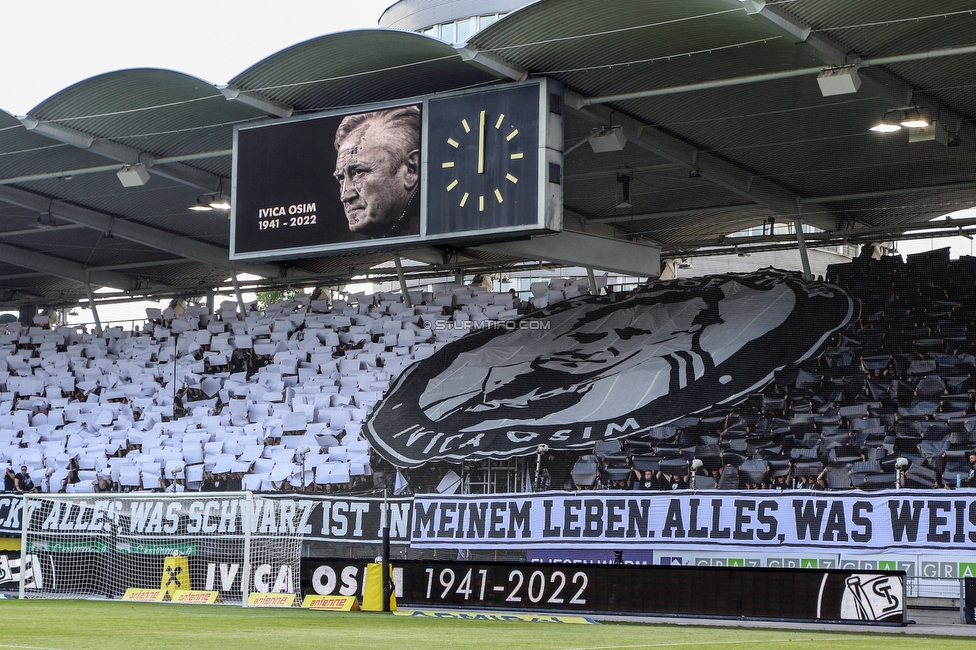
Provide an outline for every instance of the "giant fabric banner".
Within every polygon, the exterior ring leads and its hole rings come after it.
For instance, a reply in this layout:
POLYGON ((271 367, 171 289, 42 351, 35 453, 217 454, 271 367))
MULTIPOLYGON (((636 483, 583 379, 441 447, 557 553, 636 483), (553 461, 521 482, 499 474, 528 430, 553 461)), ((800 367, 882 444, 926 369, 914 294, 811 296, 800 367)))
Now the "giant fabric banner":
POLYGON ((597 441, 629 437, 721 403, 731 402, 766 384, 778 370, 812 356, 830 336, 849 322, 855 311, 851 297, 835 285, 805 282, 794 274, 768 270, 755 273, 655 282, 630 295, 587 297, 562 302, 503 327, 486 328, 467 335, 406 370, 366 421, 365 433, 375 450, 396 465, 412 467, 434 460, 460 461, 481 458, 502 458, 533 453, 541 443, 555 449, 588 448, 597 441))
POLYGON ((415 496, 410 546, 417 548, 573 547, 582 545, 619 548, 638 545, 666 552, 670 546, 714 551, 723 547, 746 550, 806 551, 820 549, 853 553, 872 553, 897 551, 973 554, 976 543, 976 492, 903 491, 876 493, 774 492, 752 491, 712 493, 704 492, 663 493, 607 491, 574 493, 558 492, 541 495, 441 496, 415 496))

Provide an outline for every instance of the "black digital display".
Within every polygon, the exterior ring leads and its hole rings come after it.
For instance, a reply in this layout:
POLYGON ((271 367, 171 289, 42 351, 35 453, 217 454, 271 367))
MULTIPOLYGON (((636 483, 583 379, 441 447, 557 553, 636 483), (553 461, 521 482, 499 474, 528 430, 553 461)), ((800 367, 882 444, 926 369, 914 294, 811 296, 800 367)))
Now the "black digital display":
POLYGON ((420 607, 481 608, 587 614, 630 614, 850 622, 902 625, 905 617, 904 573, 726 567, 677 567, 642 565, 529 564, 501 563, 400 563, 393 564, 403 568, 401 604, 420 607))
POLYGON ((421 206, 420 161, 422 114, 420 103, 277 123, 267 127, 239 128, 236 134, 232 245, 231 258, 286 251, 293 253, 368 245, 379 245, 388 240, 402 242, 419 237, 421 206))
POLYGON ((562 113, 548 107, 563 92, 557 82, 541 79, 469 91, 462 91, 402 101, 236 127, 235 134, 230 259, 251 259, 423 246, 428 242, 445 242, 513 239, 561 229, 562 191, 559 180, 545 180, 550 169, 562 167, 562 113))

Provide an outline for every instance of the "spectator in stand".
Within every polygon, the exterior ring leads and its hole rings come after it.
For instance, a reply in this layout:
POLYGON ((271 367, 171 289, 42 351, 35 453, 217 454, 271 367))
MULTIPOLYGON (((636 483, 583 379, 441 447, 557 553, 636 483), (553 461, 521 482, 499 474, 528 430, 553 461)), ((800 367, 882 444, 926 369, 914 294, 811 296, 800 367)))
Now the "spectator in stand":
POLYGON ((79 474, 80 466, 76 455, 69 460, 67 468, 68 472, 62 483, 61 492, 66 492, 68 484, 77 484, 80 480, 79 474))
POLYGON ((976 449, 969 454, 969 463, 970 465, 968 481, 967 485, 970 487, 976 487, 976 449))
POLYGON ((798 477, 797 486, 796 484, 797 489, 806 489, 820 491, 828 489, 827 484, 827 475, 828 469, 824 468, 822 472, 817 476, 809 475, 802 477, 798 477))
POLYGON ((97 480, 95 484, 95 492, 105 492, 114 491, 115 486, 111 476, 107 473, 97 472, 97 480))
POLYGON ((653 470, 646 470, 642 473, 635 468, 633 471, 637 478, 636 479, 633 484, 633 490, 653 490, 657 489, 657 481, 656 481, 653 470))
POLYGON ((15 486, 17 491, 22 493, 27 492, 41 492, 41 488, 35 485, 33 480, 29 474, 27 466, 23 465, 20 472, 15 477, 15 486))
POLYGON ((4 492, 11 492, 15 491, 16 487, 16 475, 11 466, 9 465, 5 468, 4 479, 4 492))
POLYGON ((659 490, 673 490, 688 489, 688 478, 687 474, 683 475, 675 474, 667 474, 660 471, 657 473, 658 487, 659 490))

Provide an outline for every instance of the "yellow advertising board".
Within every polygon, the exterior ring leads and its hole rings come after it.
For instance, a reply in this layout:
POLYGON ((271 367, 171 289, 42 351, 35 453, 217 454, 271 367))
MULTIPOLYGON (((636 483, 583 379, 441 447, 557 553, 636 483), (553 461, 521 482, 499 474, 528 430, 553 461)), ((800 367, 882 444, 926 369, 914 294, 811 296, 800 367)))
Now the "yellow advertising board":
POLYGON ((355 596, 307 595, 303 602, 302 607, 317 610, 342 611, 359 611, 360 609, 358 601, 355 596))
POLYGON ((165 589, 143 589, 131 587, 126 589, 121 601, 136 602, 162 602, 167 593, 165 589))
POLYGON ((171 599, 172 603, 193 604, 216 604, 219 595, 217 591, 195 590, 177 590, 172 594, 171 599))
POLYGON ((261 593, 251 592, 248 597, 248 606, 259 607, 292 607, 295 600, 295 594, 273 593, 261 593))

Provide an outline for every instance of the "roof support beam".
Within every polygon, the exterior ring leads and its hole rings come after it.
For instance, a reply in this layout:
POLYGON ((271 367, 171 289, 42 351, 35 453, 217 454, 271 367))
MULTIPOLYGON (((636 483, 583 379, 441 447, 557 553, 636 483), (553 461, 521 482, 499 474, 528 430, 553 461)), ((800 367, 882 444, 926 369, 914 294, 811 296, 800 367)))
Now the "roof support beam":
POLYGON ((679 218, 707 214, 715 216, 725 213, 738 211, 744 208, 760 208, 760 206, 749 203, 742 204, 705 207, 649 213, 617 216, 587 218, 586 224, 600 223, 611 225, 630 222, 672 218, 679 218))
POLYGON ((502 58, 492 54, 481 51, 463 44, 454 47, 463 61, 499 78, 513 80, 521 80, 530 72, 519 68, 502 58))
MULTIPOLYGON (((628 141, 662 158, 698 171, 701 177, 742 197, 772 210, 779 215, 794 217, 798 214, 798 196, 793 193, 730 162, 711 153, 698 151, 696 147, 676 137, 656 128, 647 126, 619 111, 613 111, 605 105, 585 105, 583 96, 567 90, 565 103, 596 124, 604 126, 614 123, 621 126, 628 141)), ((811 208, 811 211, 828 216, 807 222, 826 229, 835 228, 837 222, 826 208, 811 208)))
POLYGON ((254 108, 272 117, 286 118, 291 116, 293 112, 292 108, 266 98, 254 93, 243 90, 229 84, 224 85, 215 85, 216 89, 223 94, 228 101, 234 101, 254 108))
POLYGON ((13 187, 0 187, 0 201, 40 212, 47 211, 54 217, 117 236, 179 256, 221 268, 276 278, 283 276, 281 266, 270 264, 243 264, 239 262, 231 262, 225 249, 190 238, 174 234, 87 208, 60 201, 13 187))
MULTIPOLYGON (((98 173, 117 172, 126 165, 123 163, 65 170, 32 174, 13 177, 0 178, 0 185, 9 185, 42 180, 57 179, 66 179, 76 176, 98 173)), ((154 159, 155 165, 228 156, 233 155, 233 149, 215 151, 154 159)))
POLYGON ((56 123, 43 121, 27 116, 19 119, 27 129, 55 140, 80 148, 88 150, 107 158, 128 164, 142 163, 152 170, 153 174, 164 177, 184 185, 210 192, 219 190, 223 178, 181 163, 168 163, 155 166, 155 159, 152 155, 137 149, 106 140, 99 140, 95 136, 56 123))
POLYGON ((96 271, 89 269, 78 263, 15 247, 5 244, 0 244, 0 260, 12 264, 61 278, 84 285, 91 283, 124 291, 131 291, 139 288, 136 281, 126 275, 105 271, 96 271))
POLYGON ((592 268, 643 277, 658 277, 660 273, 660 250, 655 247, 570 231, 563 231, 557 234, 534 237, 528 240, 486 244, 476 249, 532 260, 539 260, 592 268))

